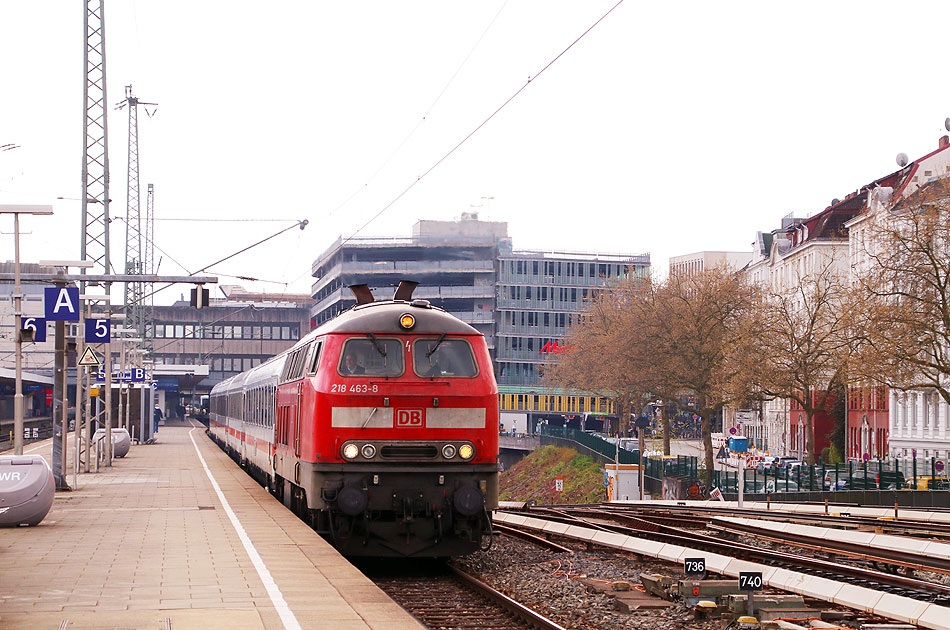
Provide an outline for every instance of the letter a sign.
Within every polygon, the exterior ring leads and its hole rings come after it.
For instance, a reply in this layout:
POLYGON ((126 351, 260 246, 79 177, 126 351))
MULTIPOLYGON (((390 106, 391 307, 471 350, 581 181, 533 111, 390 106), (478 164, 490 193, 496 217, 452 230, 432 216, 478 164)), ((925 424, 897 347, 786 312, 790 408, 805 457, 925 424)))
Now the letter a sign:
POLYGON ((50 321, 79 321, 79 289, 66 287, 44 288, 44 302, 46 319, 50 321))

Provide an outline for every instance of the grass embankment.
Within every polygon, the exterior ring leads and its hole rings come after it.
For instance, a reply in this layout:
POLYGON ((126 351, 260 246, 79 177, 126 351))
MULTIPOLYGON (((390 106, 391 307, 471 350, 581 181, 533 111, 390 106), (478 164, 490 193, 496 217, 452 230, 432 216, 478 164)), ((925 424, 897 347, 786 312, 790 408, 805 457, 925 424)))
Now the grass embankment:
POLYGON ((526 456, 514 466, 500 474, 500 499, 506 501, 528 501, 533 499, 539 504, 574 504, 597 503, 605 500, 605 493, 602 467, 589 456, 581 455, 572 449, 544 446, 526 456), (564 491, 559 493, 555 491, 555 479, 559 477, 564 479, 564 491))

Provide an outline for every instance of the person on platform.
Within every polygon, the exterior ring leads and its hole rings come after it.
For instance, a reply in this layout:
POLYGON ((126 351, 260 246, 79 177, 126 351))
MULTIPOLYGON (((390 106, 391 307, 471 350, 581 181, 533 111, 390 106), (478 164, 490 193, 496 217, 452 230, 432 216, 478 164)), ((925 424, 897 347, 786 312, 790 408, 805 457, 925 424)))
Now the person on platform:
POLYGON ((162 421, 164 417, 164 415, 161 409, 157 403, 154 408, 153 413, 154 429, 156 429, 162 421))
POLYGON ((344 375, 357 375, 365 373, 365 368, 358 364, 358 361, 356 355, 352 353, 347 353, 344 358, 344 364, 340 372, 344 375))

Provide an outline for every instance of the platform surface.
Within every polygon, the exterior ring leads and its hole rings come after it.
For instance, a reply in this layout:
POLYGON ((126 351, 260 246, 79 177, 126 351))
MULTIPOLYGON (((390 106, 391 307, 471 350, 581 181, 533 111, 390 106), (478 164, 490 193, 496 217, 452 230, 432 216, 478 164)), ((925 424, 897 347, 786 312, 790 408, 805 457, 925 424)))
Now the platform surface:
POLYGON ((273 498, 208 439, 202 427, 163 426, 156 445, 134 445, 129 455, 104 472, 79 475, 79 487, 70 493, 57 493, 53 508, 40 526, 0 530, 0 628, 7 629, 84 628, 240 630, 247 629, 314 628, 341 630, 415 630, 423 627, 345 560, 332 547, 273 498), (210 478, 214 478, 228 507, 220 498, 210 478))

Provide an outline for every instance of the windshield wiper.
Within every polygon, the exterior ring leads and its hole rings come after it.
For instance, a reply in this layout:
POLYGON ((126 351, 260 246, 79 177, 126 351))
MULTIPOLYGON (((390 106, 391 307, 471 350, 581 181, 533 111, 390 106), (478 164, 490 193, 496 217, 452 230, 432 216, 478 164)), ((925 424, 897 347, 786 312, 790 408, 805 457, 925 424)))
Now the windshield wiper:
POLYGON ((387 353, 386 349, 380 342, 373 333, 367 333, 368 338, 370 339, 374 346, 377 351, 381 356, 386 357, 387 353))
POLYGON ((447 334, 442 333, 435 344, 429 349, 425 355, 428 360, 431 356, 437 349, 444 340, 447 334))

